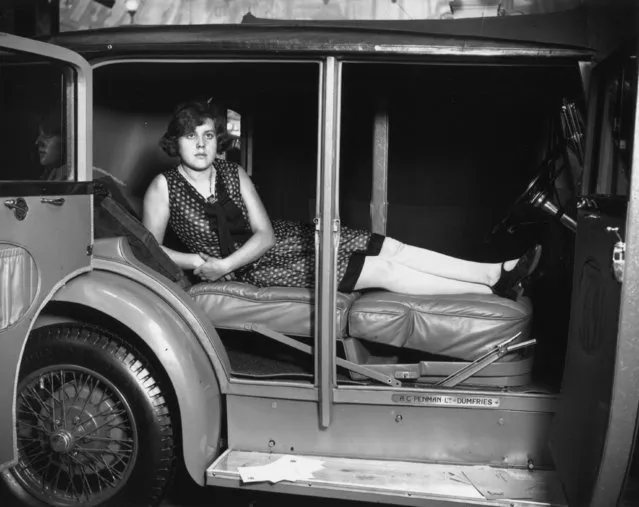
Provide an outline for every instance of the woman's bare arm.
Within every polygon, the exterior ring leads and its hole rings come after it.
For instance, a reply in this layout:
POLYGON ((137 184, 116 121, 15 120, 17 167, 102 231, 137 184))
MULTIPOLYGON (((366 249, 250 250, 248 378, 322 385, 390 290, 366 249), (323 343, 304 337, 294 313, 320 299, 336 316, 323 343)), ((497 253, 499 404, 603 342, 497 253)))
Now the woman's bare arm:
MULTIPOLYGON (((168 185, 166 179, 163 175, 157 175, 149 186, 145 194, 143 202, 143 223, 161 246, 163 241, 168 223, 170 210, 169 207, 169 200, 168 185)), ((184 269, 194 269, 203 263, 203 259, 197 254, 179 252, 166 247, 162 246, 163 249, 172 260, 180 267, 184 269)))

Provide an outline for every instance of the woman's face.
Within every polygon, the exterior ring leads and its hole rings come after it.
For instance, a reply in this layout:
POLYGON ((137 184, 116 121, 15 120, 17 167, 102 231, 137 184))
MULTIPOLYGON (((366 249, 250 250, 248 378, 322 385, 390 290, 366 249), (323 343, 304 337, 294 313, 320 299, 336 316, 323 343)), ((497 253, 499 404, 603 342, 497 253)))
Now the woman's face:
POLYGON ((209 168, 213 162, 217 151, 217 144, 215 132, 214 120, 208 119, 201 125, 197 126, 193 132, 187 133, 178 139, 179 154, 183 165, 198 172, 209 168))
POLYGON ((46 167, 51 167, 60 166, 62 163, 62 143, 61 136, 57 135, 49 135, 43 132, 42 129, 39 129, 39 134, 36 140, 36 144, 39 156, 40 164, 46 167))

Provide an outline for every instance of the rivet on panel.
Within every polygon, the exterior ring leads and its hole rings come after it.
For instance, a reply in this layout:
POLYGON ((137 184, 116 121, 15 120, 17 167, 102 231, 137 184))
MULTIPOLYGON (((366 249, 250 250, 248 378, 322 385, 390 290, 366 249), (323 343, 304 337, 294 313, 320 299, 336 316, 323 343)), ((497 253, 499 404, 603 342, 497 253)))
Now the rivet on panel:
POLYGON ((268 446, 272 448, 273 447, 274 447, 276 443, 275 440, 271 439, 270 439, 268 443, 268 446))
POLYGON ((505 424, 503 423, 505 422, 503 418, 499 418, 498 421, 498 423, 500 426, 505 424))
POLYGON ((403 421, 403 417, 402 414, 397 414, 395 417, 395 422, 397 423, 401 423, 403 421))

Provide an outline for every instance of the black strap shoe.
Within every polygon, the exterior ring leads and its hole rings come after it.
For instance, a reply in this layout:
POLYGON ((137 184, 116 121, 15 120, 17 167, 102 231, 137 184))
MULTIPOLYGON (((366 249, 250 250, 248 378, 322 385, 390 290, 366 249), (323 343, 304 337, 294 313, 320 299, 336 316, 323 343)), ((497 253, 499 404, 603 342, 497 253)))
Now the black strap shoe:
POLYGON ((508 271, 504 269, 504 264, 502 263, 501 271, 499 280, 490 288, 495 295, 515 300, 523 294, 523 289, 521 282, 530 276, 538 266, 542 251, 542 245, 536 245, 521 256, 514 268, 508 271))

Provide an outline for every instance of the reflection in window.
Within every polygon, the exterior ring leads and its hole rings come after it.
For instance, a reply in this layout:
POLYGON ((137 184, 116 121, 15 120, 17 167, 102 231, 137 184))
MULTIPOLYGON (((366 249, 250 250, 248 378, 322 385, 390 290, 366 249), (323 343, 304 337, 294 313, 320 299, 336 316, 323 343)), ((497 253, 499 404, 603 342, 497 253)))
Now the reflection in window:
POLYGON ((69 71, 63 64, 43 60, 27 55, 3 53, 0 59, 0 109, 3 113, 0 125, 0 149, 3 154, 3 167, 0 179, 11 180, 25 180, 62 181, 73 179, 73 164, 68 161, 69 146, 72 146, 66 123, 66 94, 65 83, 70 82, 65 76, 69 71))
POLYGON ((635 59, 628 59, 617 71, 611 74, 604 84, 602 92, 602 101, 601 122, 597 166, 598 170, 596 190, 598 194, 628 196, 630 179, 632 150, 632 146, 634 135, 634 120, 637 84, 636 79, 637 64, 635 59))
POLYGON ((35 142, 35 147, 37 151, 38 159, 41 169, 39 179, 49 181, 66 181, 72 178, 72 173, 71 168, 66 162, 66 143, 62 140, 66 138, 64 130, 63 114, 61 104, 54 104, 46 111, 42 115, 38 123, 37 136, 35 142))
POLYGON ((614 156, 615 194, 620 195, 628 195, 631 169, 634 134, 634 117, 635 113, 637 84, 636 80, 637 74, 637 68, 636 59, 628 61, 627 65, 622 69, 622 74, 616 82, 616 105, 612 127, 612 134, 615 154, 614 156))

